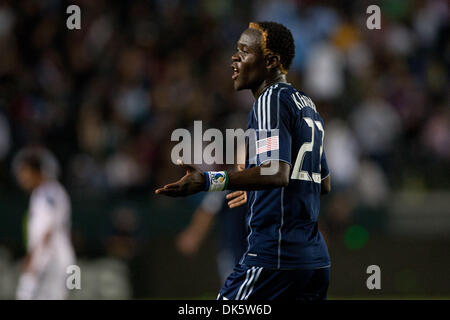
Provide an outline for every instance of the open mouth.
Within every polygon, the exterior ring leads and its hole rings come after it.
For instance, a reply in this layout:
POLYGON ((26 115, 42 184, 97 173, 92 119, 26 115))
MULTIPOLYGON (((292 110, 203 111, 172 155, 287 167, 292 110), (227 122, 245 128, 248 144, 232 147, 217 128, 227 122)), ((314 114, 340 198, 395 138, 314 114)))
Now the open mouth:
POLYGON ((236 67, 232 66, 233 71, 232 78, 234 80, 236 80, 239 74, 239 71, 236 67))

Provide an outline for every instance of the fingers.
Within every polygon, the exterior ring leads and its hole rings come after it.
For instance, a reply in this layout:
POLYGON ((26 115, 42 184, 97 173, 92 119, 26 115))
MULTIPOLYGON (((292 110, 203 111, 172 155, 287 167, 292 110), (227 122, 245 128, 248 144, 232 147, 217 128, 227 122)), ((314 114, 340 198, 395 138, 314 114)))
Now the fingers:
POLYGON ((156 189, 155 192, 155 194, 160 194, 164 193, 168 191, 173 191, 177 189, 177 187, 176 183, 172 183, 174 184, 165 185, 164 187, 156 189))
POLYGON ((186 185, 185 180, 189 177, 191 172, 199 171, 195 166, 190 164, 185 164, 181 159, 177 159, 177 166, 187 171, 187 174, 177 181, 173 183, 165 185, 164 187, 156 189, 154 193, 160 195, 160 194, 170 196, 172 197, 185 196, 193 192, 186 193, 186 185))
POLYGON ((230 193, 226 195, 226 199, 232 199, 236 197, 241 196, 246 192, 244 191, 236 191, 231 193, 230 193))
POLYGON ((155 190, 155 194, 160 194, 174 197, 183 195, 182 194, 182 188, 179 182, 175 182, 164 186, 163 188, 158 188, 160 189, 155 190))
POLYGON ((181 191, 179 190, 174 190, 160 189, 157 194, 161 195, 165 195, 171 197, 181 197, 186 195, 181 191))
POLYGON ((240 196, 228 202, 229 206, 230 205, 241 202, 242 201, 246 201, 246 199, 244 195, 240 196))
POLYGON ((246 203, 247 201, 247 196, 245 191, 237 191, 229 194, 230 197, 229 198, 227 194, 227 199, 233 199, 228 202, 228 204, 229 208, 233 208, 238 207, 246 203))
POLYGON ((238 207, 243 205, 246 204, 246 203, 247 202, 245 198, 244 200, 242 200, 232 203, 228 203, 228 205, 230 209, 238 207))

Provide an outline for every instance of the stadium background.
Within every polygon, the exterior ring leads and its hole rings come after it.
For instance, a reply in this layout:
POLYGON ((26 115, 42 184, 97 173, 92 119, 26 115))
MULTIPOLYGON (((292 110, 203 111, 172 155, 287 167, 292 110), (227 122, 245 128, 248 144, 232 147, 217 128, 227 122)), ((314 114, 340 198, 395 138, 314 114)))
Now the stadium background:
POLYGON ((20 259, 24 252, 22 228, 28 197, 17 188, 11 173, 11 159, 20 148, 34 144, 45 145, 56 154, 62 165, 62 181, 69 191, 73 201, 73 239, 82 273, 82 289, 71 298, 214 298, 221 283, 217 274, 215 233, 211 232, 198 254, 192 257, 183 257, 174 248, 174 237, 188 222, 202 195, 176 200, 153 196, 153 190, 183 174, 170 162, 171 132, 177 128, 191 128, 194 120, 203 120, 204 129, 244 127, 252 98, 249 92, 232 92, 230 58, 240 34, 251 20, 270 20, 283 23, 292 30, 296 44, 296 55, 288 80, 313 98, 325 121, 327 155, 333 178, 333 193, 323 199, 320 224, 329 246, 333 265, 329 294, 331 298, 445 298, 450 296, 450 202, 449 11, 448 1, 278 1, 166 0, 113 2, 93 1, 24 0, 0 1, 0 299, 13 298, 20 259), (366 268, 373 264, 381 266, 382 290, 369 291, 366 286, 366 268), (66 7, 75 3, 81 7, 82 30, 66 29, 66 7), (368 30, 366 9, 369 4, 379 4, 382 13, 381 30, 368 30))

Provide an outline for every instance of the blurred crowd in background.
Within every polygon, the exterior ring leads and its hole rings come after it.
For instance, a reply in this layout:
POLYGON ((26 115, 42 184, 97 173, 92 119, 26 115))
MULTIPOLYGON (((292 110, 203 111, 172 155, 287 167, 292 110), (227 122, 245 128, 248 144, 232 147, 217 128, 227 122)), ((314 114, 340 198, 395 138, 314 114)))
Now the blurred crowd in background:
POLYGON ((170 134, 176 128, 191 128, 194 120, 203 120, 209 127, 224 128, 244 126, 253 98, 247 93, 234 93, 232 89, 230 58, 240 34, 250 21, 270 20, 282 22, 291 29, 295 39, 296 56, 289 75, 289 81, 312 97, 325 119, 327 127, 327 150, 335 185, 349 186, 357 182, 361 170, 392 187, 440 188, 448 183, 449 173, 439 169, 450 162, 449 83, 449 6, 447 1, 381 1, 382 30, 366 29, 366 3, 362 1, 224 1, 218 0, 109 2, 105 1, 71 1, 81 7, 82 30, 68 30, 65 26, 67 2, 51 0, 41 1, 25 0, 21 1, 2 1, 0 5, 0 149, 2 188, 11 181, 8 166, 11 155, 26 144, 44 144, 54 152, 63 163, 63 179, 69 187, 82 188, 83 192, 100 192, 137 187, 152 188, 170 180, 173 163, 168 161, 171 149, 170 134))
MULTIPOLYGON (((366 26, 368 1, 232 0, 159 0, 115 1, 1 0, 0 8, 0 191, 16 187, 9 167, 13 156, 21 147, 40 144, 53 151, 62 164, 62 181, 71 194, 141 194, 151 197, 154 189, 180 176, 170 159, 172 131, 177 128, 192 129, 194 120, 203 120, 203 128, 244 128, 253 99, 249 92, 233 92, 230 64, 237 40, 250 21, 277 21, 289 27, 295 39, 296 55, 288 76, 289 81, 312 98, 325 121, 327 159, 331 170, 334 193, 326 204, 324 229, 332 232, 349 222, 361 206, 381 210, 395 191, 412 189, 422 191, 450 189, 450 132, 449 81, 450 46, 449 37, 449 3, 445 0, 386 0, 377 2, 381 9, 381 30, 369 30, 366 26), (65 8, 72 3, 81 7, 81 30, 67 30, 65 8)), ((130 212, 119 208, 114 216, 121 229, 137 223, 130 212)), ((114 250, 131 251, 120 246, 114 250)))

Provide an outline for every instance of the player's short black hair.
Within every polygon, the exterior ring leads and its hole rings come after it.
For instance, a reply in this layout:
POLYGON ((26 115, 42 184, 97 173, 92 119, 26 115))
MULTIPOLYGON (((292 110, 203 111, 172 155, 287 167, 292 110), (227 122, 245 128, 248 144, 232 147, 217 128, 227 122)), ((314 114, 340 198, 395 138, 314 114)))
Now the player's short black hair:
POLYGON ((262 33, 262 49, 265 56, 268 54, 278 54, 280 57, 281 71, 286 74, 290 67, 295 54, 295 45, 291 31, 283 25, 275 22, 270 22, 264 21, 262 22, 252 22, 249 24, 249 28, 256 29, 262 33))
POLYGON ((40 147, 26 147, 18 152, 18 154, 14 157, 12 165, 13 174, 17 175, 19 168, 24 165, 41 174, 46 176, 50 178, 57 178, 59 174, 59 165, 56 159, 52 153, 48 150, 44 148, 40 147))
POLYGON ((22 160, 21 158, 20 164, 23 165, 30 167, 32 169, 37 172, 41 172, 43 165, 41 157, 36 153, 32 152, 30 152, 28 153, 23 155, 22 160))

